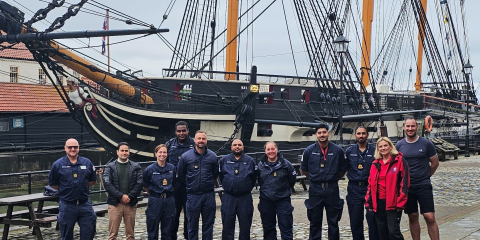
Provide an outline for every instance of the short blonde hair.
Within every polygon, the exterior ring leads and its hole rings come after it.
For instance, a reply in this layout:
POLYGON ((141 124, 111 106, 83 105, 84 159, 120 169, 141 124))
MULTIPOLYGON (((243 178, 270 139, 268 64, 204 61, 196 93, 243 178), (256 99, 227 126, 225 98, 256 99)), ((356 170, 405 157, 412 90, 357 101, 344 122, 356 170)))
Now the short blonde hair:
POLYGON ((391 148, 390 154, 394 155, 398 155, 398 152, 391 140, 387 137, 382 137, 378 139, 376 145, 375 156, 374 154, 375 159, 381 159, 382 157, 382 156, 379 151, 378 144, 382 141, 386 141, 389 145, 391 148))

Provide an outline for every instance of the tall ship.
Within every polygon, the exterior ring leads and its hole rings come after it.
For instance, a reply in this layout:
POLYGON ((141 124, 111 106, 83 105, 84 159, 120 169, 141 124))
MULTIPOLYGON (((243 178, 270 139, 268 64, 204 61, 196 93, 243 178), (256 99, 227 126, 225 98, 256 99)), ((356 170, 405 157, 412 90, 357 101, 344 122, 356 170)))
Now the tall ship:
MULTIPOLYGON (((178 29, 157 28, 152 25, 135 30, 73 31, 59 32, 70 19, 86 8, 97 6, 101 9, 116 9, 97 2, 82 0, 75 4, 68 4, 61 0, 53 0, 43 8, 32 11, 33 16, 27 20, 21 7, 0 1, 0 29, 6 33, 2 38, 8 48, 22 42, 46 71, 54 72, 49 77, 76 121, 85 126, 100 144, 113 155, 119 142, 130 142, 133 158, 140 161, 152 159, 154 147, 174 136, 175 122, 182 120, 188 123, 191 134, 200 129, 206 131, 209 137, 209 149, 222 153, 234 137, 242 139, 248 152, 262 151, 265 141, 276 141, 280 149, 303 148, 316 140, 313 128, 323 121, 331 126, 331 140, 344 146, 354 143, 353 130, 360 125, 366 126, 372 139, 387 135, 395 140, 403 137, 402 124, 405 117, 415 117, 421 124, 428 114, 427 129, 420 128, 430 136, 455 137, 470 132, 468 123, 476 121, 478 100, 473 85, 466 27, 464 1, 430 1, 424 0, 384 1, 365 0, 361 2, 346 0, 310 1, 306 0, 280 1, 241 1, 191 0, 180 3, 173 0, 167 9, 182 3, 183 15, 178 29), (158 36, 172 51, 169 66, 163 66, 162 77, 145 77, 119 70, 115 72, 101 63, 89 61, 75 49, 60 43, 61 39, 125 35, 140 34, 149 37, 158 36), (58 63, 73 69, 91 81, 77 80, 92 100, 80 107, 69 100, 67 88, 58 82, 60 76, 73 78, 58 63), (276 48, 279 38, 273 35, 279 31, 287 35, 288 47, 277 49, 291 58, 285 62, 265 61, 257 64, 253 56, 264 48, 276 48), (42 32, 37 25, 54 9, 63 9, 64 14, 58 17, 42 32), (260 20, 272 25, 267 38, 254 31, 260 20), (286 19, 283 27, 273 26, 268 16, 280 15, 286 19), (286 62, 291 66, 294 74, 277 74, 286 62), (177 34, 176 43, 165 41, 164 34, 177 34), (245 39, 256 41, 255 45, 249 45, 245 39), (271 13, 273 6, 283 11, 271 13), (427 15, 427 6, 431 7, 432 14, 427 15), (294 47, 303 51, 294 52, 294 47), (258 42, 266 43, 259 47, 258 42)), ((117 11, 117 15, 108 18, 120 18, 128 24, 139 24, 139 20, 117 11)), ((167 10, 163 16, 159 13, 162 23, 168 18, 167 10)))

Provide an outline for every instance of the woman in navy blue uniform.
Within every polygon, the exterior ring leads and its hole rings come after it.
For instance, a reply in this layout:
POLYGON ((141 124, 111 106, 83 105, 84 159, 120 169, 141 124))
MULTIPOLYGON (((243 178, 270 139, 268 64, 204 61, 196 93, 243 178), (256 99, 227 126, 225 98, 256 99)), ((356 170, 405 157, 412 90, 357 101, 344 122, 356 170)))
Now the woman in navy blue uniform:
POLYGON ((281 239, 293 239, 293 207, 291 203, 291 189, 294 185, 296 181, 296 173, 291 163, 284 158, 282 154, 278 152, 277 146, 275 142, 267 142, 264 147, 265 153, 258 165, 258 180, 260 187, 260 200, 258 206, 262 222, 265 240, 277 239, 276 226, 276 219, 278 216, 278 225, 281 232, 281 239))
POLYGON ((152 164, 145 169, 143 175, 144 185, 146 190, 149 194, 147 210, 145 211, 146 217, 147 231, 149 240, 158 240, 159 225, 161 222, 161 240, 169 240, 174 217, 176 212, 175 201, 173 195, 176 178, 176 170, 174 165, 166 162, 167 156, 167 148, 164 144, 160 144, 155 149, 155 154, 157 162, 152 164))

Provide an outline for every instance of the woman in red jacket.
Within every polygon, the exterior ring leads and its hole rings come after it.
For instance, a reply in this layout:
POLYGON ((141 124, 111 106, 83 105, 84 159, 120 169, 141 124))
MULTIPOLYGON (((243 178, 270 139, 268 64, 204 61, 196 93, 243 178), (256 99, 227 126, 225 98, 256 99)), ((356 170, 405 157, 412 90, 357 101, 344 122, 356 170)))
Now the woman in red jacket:
POLYGON ((376 146, 375 159, 372 164, 373 166, 370 171, 369 183, 366 196, 366 208, 371 211, 373 210, 378 227, 380 239, 385 240, 404 239, 400 229, 400 221, 404 207, 407 201, 407 194, 410 181, 408 165, 402 154, 396 150, 394 145, 388 137, 382 137, 378 139, 376 146))

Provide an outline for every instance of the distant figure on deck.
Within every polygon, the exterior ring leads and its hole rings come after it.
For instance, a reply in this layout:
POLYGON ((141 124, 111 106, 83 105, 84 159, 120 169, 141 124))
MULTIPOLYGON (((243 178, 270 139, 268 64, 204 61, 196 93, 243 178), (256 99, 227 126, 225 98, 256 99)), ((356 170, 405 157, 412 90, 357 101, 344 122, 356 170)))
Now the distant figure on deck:
POLYGON ((96 228, 96 215, 92 207, 92 203, 89 199, 89 188, 96 183, 97 179, 95 168, 91 161, 84 157, 79 156, 79 142, 72 138, 66 141, 64 149, 67 155, 54 162, 51 168, 48 179, 50 187, 58 190, 59 202, 59 207, 58 222, 60 229, 62 240, 73 240, 74 225, 78 222, 80 229, 80 240, 90 240, 94 239, 96 228))
POLYGON ((137 198, 143 187, 143 180, 142 169, 139 164, 134 162, 129 159, 130 151, 128 143, 124 142, 120 142, 117 147, 117 153, 118 159, 106 165, 103 176, 104 186, 108 194, 108 198, 109 236, 108 240, 117 240, 120 224, 123 218, 125 228, 126 240, 135 240, 134 232, 135 222, 135 218, 137 207, 137 198))
POLYGON ((78 86, 77 81, 77 80, 72 77, 68 77, 66 81, 67 83, 67 88, 69 91, 68 96, 70 100, 71 101, 76 105, 79 110, 83 109, 83 108, 87 102, 90 102, 92 105, 91 115, 94 120, 98 119, 97 113, 97 109, 95 100, 91 98, 87 98, 88 94, 84 92, 84 90, 78 86))
POLYGON ((233 240, 235 233, 235 225, 237 216, 240 230, 238 239, 243 240, 250 240, 250 231, 252 223, 254 209, 251 191, 255 185, 256 181, 256 167, 255 160, 251 157, 244 154, 244 149, 243 142, 236 138, 231 145, 231 149, 232 153, 225 156, 220 160, 219 167, 219 175, 221 180, 224 193, 221 199, 221 212, 223 228, 222 233, 222 240, 233 240))

